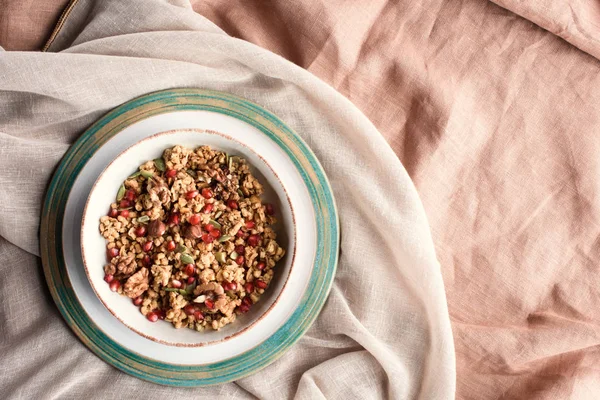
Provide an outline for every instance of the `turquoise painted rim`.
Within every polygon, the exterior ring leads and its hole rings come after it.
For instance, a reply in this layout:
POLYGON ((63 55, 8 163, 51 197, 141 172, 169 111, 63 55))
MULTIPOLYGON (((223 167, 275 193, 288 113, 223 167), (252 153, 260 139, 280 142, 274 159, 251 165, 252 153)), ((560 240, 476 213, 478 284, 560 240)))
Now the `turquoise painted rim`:
POLYGON ((332 285, 337 265, 339 245, 339 221, 332 190, 320 163, 304 141, 272 113, 249 101, 226 93, 197 89, 172 89, 145 95, 132 100, 111 111, 84 132, 64 156, 50 183, 43 207, 40 230, 41 252, 45 276, 51 293, 64 319, 85 345, 106 362, 136 377, 161 384, 177 386, 202 386, 229 382, 254 373, 277 359, 299 339, 315 320, 326 300, 332 285), (297 309, 278 331, 258 346, 236 357, 208 365, 180 365, 164 363, 139 355, 118 344, 100 330, 79 303, 68 278, 61 247, 62 223, 66 202, 74 180, 90 158, 101 146, 127 126, 153 115, 182 110, 205 110, 230 115, 254 126, 276 143, 290 158, 300 173, 312 200, 317 226, 317 251, 309 285, 297 309))

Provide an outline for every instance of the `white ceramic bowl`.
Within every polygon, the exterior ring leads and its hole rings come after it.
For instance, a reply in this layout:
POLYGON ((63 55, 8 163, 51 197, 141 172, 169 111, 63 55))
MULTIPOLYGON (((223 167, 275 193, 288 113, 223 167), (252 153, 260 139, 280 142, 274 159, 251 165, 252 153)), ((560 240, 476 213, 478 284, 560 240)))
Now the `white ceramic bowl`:
POLYGON ((294 310, 308 282, 308 275, 312 266, 316 245, 314 238, 314 215, 311 209, 308 194, 297 185, 299 175, 289 160, 281 154, 275 146, 271 146, 264 136, 255 138, 235 137, 235 132, 224 133, 202 129, 186 129, 163 132, 149 137, 128 148, 109 164, 93 186, 84 210, 81 234, 81 245, 85 269, 93 290, 104 305, 118 320, 143 337, 163 344, 182 347, 195 347, 227 342, 245 336, 255 345, 260 343, 257 339, 264 336, 264 332, 276 329, 294 310), (278 222, 274 227, 280 244, 286 251, 286 255, 277 264, 273 281, 260 300, 249 312, 218 331, 208 330, 200 332, 189 329, 176 329, 168 322, 160 321, 153 323, 147 320, 127 297, 111 291, 104 279, 103 267, 106 263, 106 242, 99 232, 99 221, 106 213, 121 183, 143 163, 161 156, 164 150, 177 144, 192 148, 203 145, 244 157, 250 164, 254 174, 265 187, 263 199, 276 205, 278 222))

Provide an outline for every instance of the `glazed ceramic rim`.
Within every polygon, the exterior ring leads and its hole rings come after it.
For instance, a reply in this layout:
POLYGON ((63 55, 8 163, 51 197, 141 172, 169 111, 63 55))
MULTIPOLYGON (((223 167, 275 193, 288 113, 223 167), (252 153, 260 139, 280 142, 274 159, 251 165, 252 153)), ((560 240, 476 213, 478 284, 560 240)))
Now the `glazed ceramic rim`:
POLYGON ((315 320, 326 300, 332 285, 338 260, 339 238, 339 221, 332 190, 320 163, 304 141, 272 113, 249 101, 226 93, 199 89, 170 89, 141 96, 126 103, 109 112, 87 130, 82 135, 67 152, 58 166, 47 190, 40 225, 40 250, 46 279, 52 296, 66 322, 88 348, 106 362, 134 376, 157 383, 178 386, 199 386, 229 382, 254 373, 277 359, 299 339, 315 320), (283 150, 298 170, 310 195, 317 226, 317 250, 309 284, 310 290, 306 290, 299 305, 286 322, 271 336, 259 345, 237 356, 218 362, 202 365, 179 365, 162 362, 139 355, 117 343, 101 331, 79 303, 69 279, 61 249, 61 241, 64 211, 71 186, 86 163, 98 149, 127 126, 154 115, 185 110, 204 110, 228 115, 250 124, 263 133, 283 150))
POLYGON ((145 338, 164 345, 190 348, 207 346, 215 343, 224 342, 238 336, 251 329, 275 307, 288 286, 290 276, 294 268, 296 260, 297 242, 296 219, 293 206, 286 189, 278 175, 270 164, 258 153, 247 145, 229 135, 216 131, 208 129, 192 128, 175 129, 159 132, 146 137, 123 150, 104 168, 94 183, 84 205, 83 215, 81 223, 80 244, 82 255, 82 261, 86 276, 95 295, 103 305, 115 318, 132 331, 145 338), (244 148, 249 152, 253 153, 271 172, 285 194, 285 198, 279 200, 288 204, 290 211, 293 229, 292 246, 293 252, 291 256, 290 267, 281 290, 277 293, 273 302, 262 314, 258 315, 256 319, 242 329, 235 332, 221 339, 194 343, 185 343, 163 340, 142 332, 123 320, 121 316, 107 304, 104 298, 99 294, 87 264, 85 247, 84 242, 84 227, 88 206, 93 193, 98 183, 113 164, 143 142, 167 135, 172 135, 179 132, 196 132, 219 136, 244 148))

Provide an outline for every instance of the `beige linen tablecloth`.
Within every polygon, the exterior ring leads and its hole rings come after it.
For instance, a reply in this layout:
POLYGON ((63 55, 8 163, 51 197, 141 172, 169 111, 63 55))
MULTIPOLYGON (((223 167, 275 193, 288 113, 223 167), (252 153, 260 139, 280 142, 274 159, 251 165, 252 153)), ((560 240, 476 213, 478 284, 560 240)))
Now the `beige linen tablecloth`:
POLYGON ((441 274, 424 211, 406 171, 378 131, 349 101, 300 67, 250 43, 230 37, 209 21, 193 11, 187 1, 112 0, 108 1, 79 0, 73 7, 46 53, 0 52, 0 205, 0 300, 1 343, 0 386, 1 398, 157 398, 190 396, 284 398, 405 398, 446 399, 454 397, 455 381, 454 349, 441 274), (44 189, 61 156, 83 130, 110 109, 141 94, 172 87, 200 87, 227 91, 255 101, 280 116, 308 142, 323 164, 337 197, 342 233, 341 256, 334 287, 320 317, 304 338, 279 360, 257 374, 234 383, 202 389, 176 389, 150 384, 120 372, 93 355, 76 339, 60 317, 46 290, 38 257, 38 223, 44 189))

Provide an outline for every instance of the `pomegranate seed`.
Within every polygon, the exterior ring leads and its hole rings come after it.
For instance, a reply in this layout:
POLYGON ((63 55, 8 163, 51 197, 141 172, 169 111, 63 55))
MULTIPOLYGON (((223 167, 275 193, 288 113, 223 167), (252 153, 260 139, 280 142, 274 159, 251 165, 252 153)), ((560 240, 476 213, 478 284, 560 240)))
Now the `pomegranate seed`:
POLYGON ((237 210, 239 207, 237 201, 233 200, 228 200, 227 203, 227 205, 229 208, 237 210))
POLYGON ((153 246, 153 242, 151 241, 147 241, 142 245, 142 249, 144 252, 148 252, 152 250, 153 246))
POLYGON ((217 229, 213 229, 213 230, 209 232, 210 235, 215 238, 219 238, 221 235, 221 231, 217 229))
POLYGON ((190 263, 186 265, 184 271, 188 276, 192 276, 195 274, 196 270, 195 265, 190 263))
POLYGON ((110 283, 114 280, 114 276, 110 274, 106 274, 104 277, 105 282, 110 283))
POLYGON ((264 270, 266 266, 265 262, 263 261, 261 261, 257 263, 256 268, 259 270, 264 270))
POLYGON ((150 256, 148 255, 144 255, 143 259, 142 257, 142 262, 144 266, 149 267, 152 265, 152 260, 150 256))
POLYGON ((195 319, 199 320, 203 320, 204 318, 204 316, 202 312, 198 310, 199 311, 195 311, 193 315, 194 315, 195 319))
POLYGON ((246 234, 241 230, 239 230, 236 234, 237 237, 242 237, 242 238, 246 237, 246 234))
POLYGON ((250 307, 247 305, 243 304, 239 306, 238 309, 241 313, 247 313, 249 311, 250 307))
POLYGON ((185 198, 188 200, 192 200, 194 198, 199 194, 197 190, 190 190, 192 191, 188 191, 185 195, 185 198))
POLYGON ((172 280, 171 282, 171 286, 174 288, 181 288, 182 286, 182 282, 178 280, 172 280))
POLYGON ((119 208, 127 208, 131 207, 131 203, 130 201, 126 199, 122 199, 119 204, 119 208))
POLYGON ((123 210, 120 212, 120 216, 122 216, 124 218, 128 218, 129 216, 129 210, 123 210))
POLYGON ((244 286, 245 291, 248 293, 252 293, 254 291, 254 287, 253 283, 249 282, 247 282, 244 286))
POLYGON ((111 259, 119 255, 119 249, 118 249, 115 247, 112 248, 107 250, 107 254, 109 259, 111 259))
POLYGON ((167 251, 174 251, 176 248, 177 247, 174 241, 173 240, 169 240, 171 241, 168 241, 166 247, 167 251))
POLYGON ((247 242, 249 245, 254 247, 258 245, 259 244, 261 239, 259 235, 255 234, 248 236, 247 242))
POLYGON ((193 214, 188 220, 188 222, 192 225, 197 225, 199 224, 201 220, 200 215, 196 214, 193 214))
POLYGON ((212 203, 209 203, 204 206, 202 210, 203 213, 207 214, 211 212, 212 212, 213 208, 214 207, 212 203))
POLYGON ((255 281, 256 286, 261 289, 266 289, 268 285, 263 281, 262 280, 259 280, 255 281))
POLYGON ((168 178, 172 178, 176 176, 177 172, 177 171, 173 169, 170 169, 165 172, 165 177, 168 178))
POLYGON ((119 213, 117 209, 111 207, 109 210, 108 216, 114 218, 116 218, 117 217, 119 213))
POLYGON ((245 226, 248 229, 250 229, 254 228, 255 224, 255 222, 253 221, 246 221, 245 226))
POLYGON ((248 296, 246 296, 242 301, 243 304, 249 307, 253 304, 253 303, 252 299, 248 296))
POLYGON ((265 206, 265 211, 267 215, 271 215, 271 216, 275 214, 275 209, 272 203, 266 203, 265 206))
POLYGON ((132 202, 135 200, 136 196, 136 195, 135 191, 130 189, 126 191, 125 197, 128 201, 132 202))
POLYGON ((146 227, 142 225, 143 226, 138 226, 134 231, 134 232, 137 237, 141 237, 145 236, 147 232, 146 227))
POLYGON ((164 320, 166 316, 164 311, 162 310, 156 310, 155 312, 157 315, 159 319, 164 320))
POLYGON ((189 278, 188 276, 187 283, 187 284, 191 285, 192 284, 196 281, 196 278, 192 276, 190 276, 189 278))
POLYGON ((211 224, 206 224, 204 227, 204 228, 207 232, 211 232, 212 230, 217 229, 211 224))
POLYGON ((235 282, 230 282, 228 285, 228 290, 233 291, 237 290, 237 283, 235 282))
POLYGON ((110 282, 109 287, 111 291, 116 292, 119 288, 121 286, 120 281, 116 280, 112 280, 114 281, 110 282))
POLYGON ((204 303, 205 304, 207 308, 212 309, 214 308, 214 302, 212 300, 208 299, 206 299, 204 303))
POLYGON ((202 235, 202 241, 207 244, 212 242, 214 241, 214 237, 206 233, 202 235))
POLYGON ((180 217, 178 213, 174 213, 170 215, 167 221, 167 224, 172 226, 174 225, 178 225, 180 221, 180 217))
POLYGON ((234 247, 236 253, 240 254, 244 254, 245 250, 245 247, 242 245, 237 245, 236 247, 235 245, 235 249, 234 247))
POLYGON ((183 312, 187 315, 193 315, 196 310, 196 306, 190 303, 190 304, 186 305, 188 306, 183 307, 183 312))
POLYGON ((213 197, 213 193, 211 189, 209 188, 203 188, 201 192, 202 197, 206 198, 204 199, 209 199, 213 197))
POLYGON ((147 319, 152 322, 156 322, 159 318, 158 314, 155 312, 151 312, 146 315, 146 317, 147 319))
POLYGON ((238 265, 243 265, 245 258, 244 260, 244 256, 240 255, 235 259, 237 260, 235 260, 238 265))
POLYGON ((144 299, 140 296, 132 300, 133 304, 137 306, 140 306, 142 304, 143 300, 144 299))

